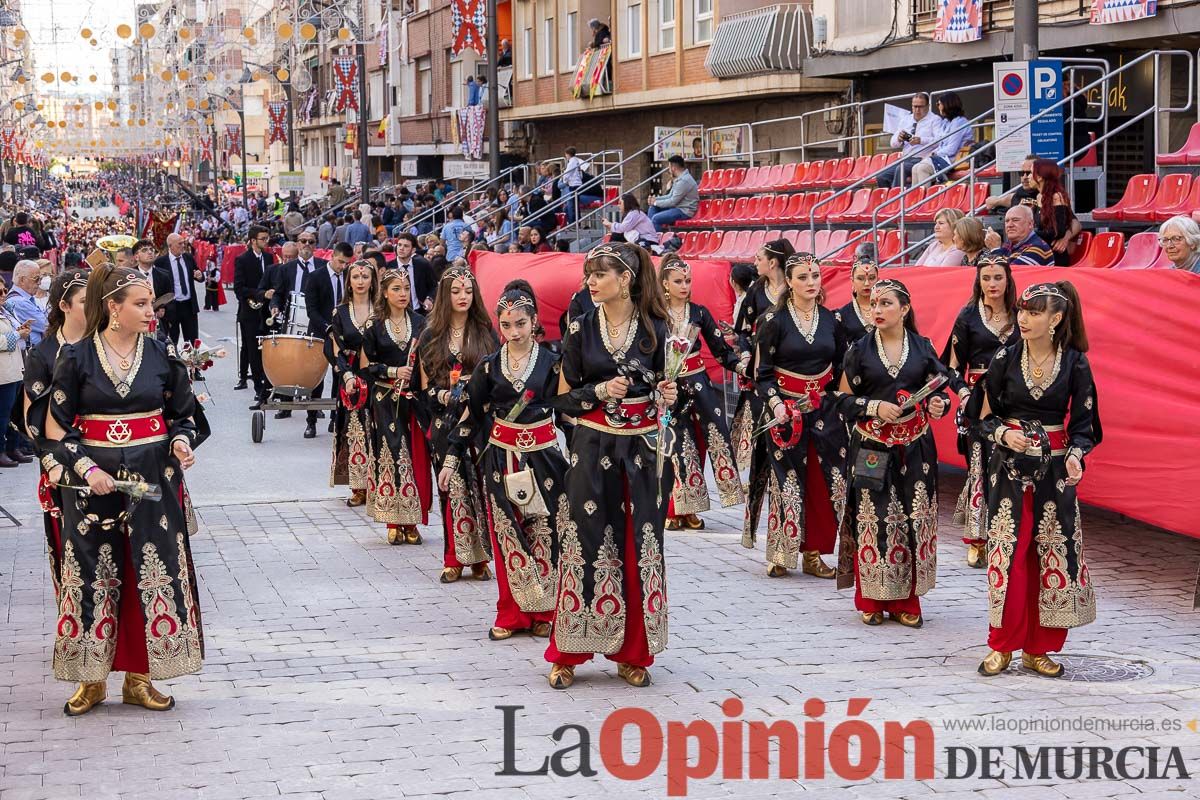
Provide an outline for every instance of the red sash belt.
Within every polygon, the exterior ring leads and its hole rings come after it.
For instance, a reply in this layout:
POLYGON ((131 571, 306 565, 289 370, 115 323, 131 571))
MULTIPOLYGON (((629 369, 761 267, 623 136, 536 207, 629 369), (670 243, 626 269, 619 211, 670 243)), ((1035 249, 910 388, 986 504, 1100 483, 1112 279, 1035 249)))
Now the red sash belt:
POLYGON ((578 418, 578 424, 615 435, 639 435, 657 426, 657 412, 650 398, 642 398, 630 398, 621 402, 620 408, 621 416, 613 416, 606 413, 604 406, 588 411, 578 418), (628 418, 641 417, 635 422, 628 418))
POLYGON ((688 355, 684 362, 683 369, 679 377, 687 377, 705 370, 705 364, 700 352, 698 351, 688 355))
MULTIPOLYGON (((1049 443, 1051 456, 1065 455, 1067 451, 1069 440, 1063 425, 1044 425, 1043 428, 1046 432, 1049 443)), ((1003 422, 1008 429, 1022 431, 1020 420, 1007 419, 1003 422)))
POLYGON ((513 452, 529 452, 557 446, 557 434, 551 419, 529 424, 514 423, 498 419, 493 422, 489 442, 496 446, 513 452))
POLYGON ((409 398, 413 397, 411 382, 405 384, 398 379, 379 379, 375 381, 375 385, 399 394, 404 397, 409 398))
POLYGON ((919 438, 927 428, 927 418, 923 409, 917 408, 904 417, 894 423, 887 423, 875 418, 859 420, 855 423, 860 434, 864 437, 888 446, 901 445, 907 445, 919 438))
POLYGON ((815 409, 821 405, 821 398, 824 390, 832 376, 832 370, 830 366, 822 374, 814 376, 797 374, 778 368, 774 369, 777 382, 782 394, 788 398, 797 399, 807 396, 815 409))
POLYGON ((83 415, 76 418, 76 425, 82 433, 82 444, 91 447, 125 447, 163 441, 168 437, 167 427, 160 409, 149 412, 135 413, 124 415, 83 415))
POLYGON ((965 381, 968 386, 973 388, 987 371, 987 367, 980 367, 978 368, 969 368, 966 370, 964 375, 965 381))

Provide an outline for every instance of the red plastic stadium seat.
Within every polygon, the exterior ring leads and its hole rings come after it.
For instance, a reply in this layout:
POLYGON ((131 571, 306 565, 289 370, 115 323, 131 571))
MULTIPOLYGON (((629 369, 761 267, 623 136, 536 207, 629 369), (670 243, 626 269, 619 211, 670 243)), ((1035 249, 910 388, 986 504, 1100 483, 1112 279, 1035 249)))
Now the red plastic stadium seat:
POLYGON ((830 185, 834 187, 844 187, 851 183, 851 174, 853 173, 855 162, 855 158, 844 158, 837 161, 830 177, 830 185))
POLYGON ((872 160, 872 156, 861 156, 853 160, 853 165, 850 173, 841 180, 835 182, 835 186, 842 187, 849 186, 858 183, 869 174, 868 171, 872 160))
POLYGON ((765 191, 775 191, 782 181, 782 177, 785 169, 785 165, 774 165, 769 168, 767 175, 763 183, 762 189, 765 191))
POLYGON ((885 153, 878 153, 870 157, 870 162, 867 168, 865 176, 870 182, 875 182, 876 174, 891 164, 891 154, 885 153))
POLYGON ((849 208, 854 198, 856 192, 845 191, 841 194, 835 194, 830 202, 820 210, 820 218, 833 223, 835 216, 838 216, 849 208))
POLYGON ((1114 267, 1122 258, 1124 253, 1124 239, 1122 234, 1118 232, 1095 233, 1086 251, 1077 261, 1071 265, 1077 267, 1107 269, 1114 267))
MULTIPOLYGON (((1099 167, 1098 148, 1093 144, 1073 163, 1073 167, 1099 167)), ((1090 132, 1090 138, 1093 143, 1096 139, 1096 132, 1090 132)))
POLYGON ((794 230, 785 232, 784 238, 791 242, 794 248, 798 252, 806 252, 811 251, 812 240, 812 234, 810 230, 805 229, 803 230, 794 230))
POLYGON ((767 240, 767 232, 763 230, 750 231, 750 235, 744 244, 742 249, 735 256, 736 260, 743 261, 751 261, 759 249, 764 245, 767 240))
POLYGON ((813 166, 808 162, 800 162, 795 165, 795 171, 792 176, 782 188, 783 191, 796 192, 803 190, 803 183, 813 166))
POLYGON ((990 194, 990 186, 985 183, 977 183, 974 187, 974 196, 972 202, 969 202, 970 208, 963 207, 964 212, 970 216, 974 211, 986 208, 986 200, 990 194))
POLYGON ((829 207, 829 203, 818 208, 818 204, 828 201, 834 194, 834 190, 825 190, 818 192, 814 192, 815 197, 812 204, 809 209, 809 214, 806 214, 804 221, 808 221, 809 216, 815 208, 815 215, 813 215, 813 220, 818 223, 823 223, 825 220, 825 215, 829 207))
POLYGON ((789 191, 792 184, 795 180, 797 169, 802 165, 795 163, 790 163, 782 165, 780 176, 777 182, 772 188, 776 191, 789 191))
POLYGON ((805 202, 806 194, 793 194, 787 196, 787 203, 777 220, 779 223, 786 223, 797 222, 799 219, 800 212, 805 202))
POLYGON ((819 194, 818 192, 808 192, 800 196, 802 199, 798 209, 795 215, 789 218, 789 222, 808 224, 811 211, 817 201, 819 194))
POLYGON ((1157 260, 1160 250, 1157 239, 1157 233, 1151 232, 1143 232, 1130 237, 1126 247, 1124 257, 1112 268, 1117 270, 1134 269, 1147 269, 1157 260))
POLYGON ((1119 218, 1124 221, 1153 222, 1158 216, 1159 210, 1176 206, 1188 198, 1192 183, 1192 176, 1184 173, 1172 173, 1161 178, 1154 196, 1144 204, 1126 207, 1120 211, 1119 218))
POLYGON ((741 224, 745 222, 747 218, 747 208, 751 199, 744 197, 740 197, 735 202, 732 213, 727 221, 728 223, 741 224))
POLYGON ((785 213, 792 196, 780 194, 772 197, 771 202, 763 214, 763 224, 772 224, 779 223, 785 220, 785 213))
POLYGON ((953 208, 960 209, 966 202, 966 196, 968 188, 965 184, 957 184, 941 192, 942 187, 931 187, 926 199, 908 215, 910 219, 917 221, 926 221, 931 222, 935 220, 937 213, 944 209, 953 208))
POLYGON ((709 236, 708 240, 702 244, 698 257, 703 258, 707 258, 720 247, 725 233, 721 231, 713 231, 708 234, 709 236))
POLYGON ((1074 247, 1067 266, 1075 266, 1078 262, 1082 260, 1091 244, 1093 234, 1088 231, 1082 231, 1072 242, 1074 247))
POLYGON ((701 235, 708 236, 707 232, 702 233, 694 231, 687 231, 681 237, 681 244, 678 251, 679 255, 684 258, 692 258, 699 252, 698 243, 701 235))
POLYGON ((1154 262, 1150 265, 1149 269, 1175 269, 1174 265, 1169 259, 1165 250, 1160 249, 1159 255, 1154 262))
POLYGON ((1200 178, 1193 178, 1190 192, 1185 195, 1176 203, 1156 204, 1154 222, 1164 222, 1174 216, 1189 216, 1195 211, 1200 210, 1200 178))
POLYGON ((782 238, 782 232, 777 229, 771 229, 766 232, 765 242, 770 242, 782 238))
POLYGON ((716 170, 705 170, 702 174, 697 186, 698 193, 703 194, 709 193, 716 170))
MULTIPOLYGON (((900 215, 901 203, 900 195, 903 190, 899 191, 902 187, 892 187, 895 194, 889 193, 887 202, 880 206, 878 216, 880 223, 887 223, 891 217, 900 215)), ((926 192, 925 187, 917 187, 904 194, 903 203, 905 212, 909 213, 921 203, 924 199, 926 192)))
POLYGON ((840 211, 827 215, 829 222, 836 224, 840 224, 853 221, 855 215, 862 213, 867 207, 873 190, 869 188, 862 188, 854 191, 851 195, 848 203, 845 208, 840 211))
POLYGON ((812 249, 813 254, 819 256, 828 249, 829 242, 831 231, 824 229, 820 229, 815 232, 812 249))
POLYGON ((1200 165, 1200 123, 1196 123, 1191 127, 1188 138, 1182 148, 1172 153, 1157 155, 1157 164, 1164 166, 1176 166, 1188 164, 1193 165, 1200 165))
POLYGON ((817 160, 808 162, 808 166, 804 175, 800 182, 800 187, 806 189, 818 186, 820 177, 825 165, 824 161, 817 160))
POLYGON ((738 186, 743 180, 747 172, 747 168, 733 168, 726 171, 725 179, 720 188, 721 193, 729 193, 732 188, 738 186))
POLYGON ((847 244, 851 231, 844 229, 832 231, 826 246, 827 262, 837 265, 849 265, 852 261, 856 245, 847 244))
POLYGON ((1157 189, 1158 180, 1156 175, 1150 174, 1135 175, 1128 183, 1123 196, 1114 206, 1094 209, 1093 214, 1093 220, 1115 220, 1120 219, 1120 213, 1126 209, 1144 205, 1150 201, 1157 189))
POLYGON ((877 251, 877 262, 881 265, 886 261, 899 255, 902 249, 901 238, 898 230, 892 229, 881 231, 877 251))

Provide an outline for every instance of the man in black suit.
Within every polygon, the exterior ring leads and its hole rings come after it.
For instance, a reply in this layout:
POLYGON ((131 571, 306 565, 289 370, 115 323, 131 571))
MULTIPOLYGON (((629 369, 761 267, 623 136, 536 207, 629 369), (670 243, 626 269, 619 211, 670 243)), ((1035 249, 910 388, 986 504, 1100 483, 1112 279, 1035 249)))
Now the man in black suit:
POLYGON ((181 332, 186 341, 194 341, 199 338, 198 318, 199 308, 197 284, 203 285, 204 275, 198 268, 191 254, 185 252, 186 240, 182 235, 172 233, 166 238, 167 252, 154 262, 154 268, 169 279, 169 284, 160 277, 158 283, 165 286, 170 284, 175 300, 167 305, 165 319, 169 340, 178 345, 181 332))
MULTIPOLYGON (((353 259, 353 247, 344 241, 335 245, 324 269, 315 269, 305 280, 304 289, 309 335, 327 340, 336 308, 344 298, 343 272, 353 259)), ((316 436, 315 415, 310 412, 303 438, 312 438, 316 436)), ((332 386, 337 387, 340 376, 334 374, 332 386)))
POLYGON ((414 308, 420 309, 422 313, 428 312, 432 307, 433 298, 436 291, 436 277, 428 260, 415 254, 417 246, 416 237, 410 233, 403 233, 396 237, 395 246, 396 259, 391 268, 403 270, 408 274, 410 287, 412 287, 412 301, 414 308))
POLYGON ((260 409, 268 394, 268 388, 257 338, 263 331, 266 305, 274 293, 270 288, 264 292, 258 289, 267 267, 274 263, 274 256, 265 250, 270 237, 266 228, 252 224, 248 230, 247 250, 234 261, 234 291, 238 301, 237 319, 241 340, 239 362, 239 382, 234 389, 246 388, 246 370, 250 372, 255 386, 256 400, 250 409, 260 409))
MULTIPOLYGON (((325 259, 316 258, 313 252, 317 239, 315 230, 309 227, 299 234, 297 242, 284 244, 284 254, 292 250, 292 258, 270 268, 260 289, 274 289, 269 306, 271 314, 277 321, 277 328, 285 333, 290 332, 287 326, 291 317, 294 298, 300 297, 296 318, 297 324, 305 326, 305 333, 308 325, 306 304, 303 300, 309 274, 325 271, 328 263, 325 259)), ((324 414, 313 409, 307 413, 308 425, 305 429, 312 428, 315 437, 315 420, 324 414)), ((323 381, 313 391, 312 398, 323 397, 323 381)), ((291 412, 283 409, 275 414, 276 419, 290 418, 291 412)))
POLYGON ((266 291, 275 289, 274 295, 269 297, 270 303, 266 310, 266 316, 265 330, 274 333, 286 333, 284 326, 287 318, 273 315, 274 303, 278 298, 278 285, 280 281, 280 274, 285 265, 292 262, 296 259, 298 250, 295 242, 285 241, 280 246, 280 253, 278 261, 266 267, 258 288, 266 296, 266 291))

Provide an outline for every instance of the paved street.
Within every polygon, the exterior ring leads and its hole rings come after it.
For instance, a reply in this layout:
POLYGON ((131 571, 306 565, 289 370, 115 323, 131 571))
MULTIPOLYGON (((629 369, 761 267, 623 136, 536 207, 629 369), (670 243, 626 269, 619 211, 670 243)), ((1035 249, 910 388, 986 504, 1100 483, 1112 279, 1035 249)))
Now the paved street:
MULTIPOLYGON (((986 635, 985 575, 963 565, 964 550, 949 521, 960 476, 943 481, 940 584, 925 600, 925 629, 860 625, 849 593, 808 577, 766 578, 762 555, 739 547, 740 509, 710 512, 703 533, 669 533, 670 644, 652 669, 654 685, 638 691, 618 681, 609 661, 582 667, 575 687, 559 693, 547 687, 543 640, 487 641, 496 589, 493 583, 439 584, 440 530, 431 524, 423 546, 388 547, 381 527, 341 503, 342 491, 327 487, 329 434, 304 442, 302 417, 269 423, 264 444, 249 443, 248 392, 232 392, 235 352, 211 372, 213 434, 188 479, 202 520, 193 548, 200 580, 207 652, 203 673, 165 683, 179 703, 175 711, 157 715, 120 704, 120 677, 109 680, 109 701, 85 718, 67 719, 60 709, 72 686, 52 680, 49 668, 53 607, 31 466, 0 473, 0 505, 11 514, 0 535, 0 798, 218 798, 273 797, 337 800, 478 794, 483 798, 665 797, 665 764, 640 783, 609 776, 596 751, 604 718, 620 706, 641 705, 665 722, 725 721, 721 701, 740 697, 745 721, 805 721, 804 702, 815 697, 826 701, 826 734, 846 717, 849 698, 871 699, 860 717, 882 731, 884 721, 930 720, 936 736, 937 779, 885 781, 882 767, 867 780, 694 780, 690 797, 924 797, 1035 798, 1196 795, 1192 780, 1095 781, 944 779, 946 747, 990 745, 1178 746, 1190 773, 1200 769, 1200 734, 1179 726, 1200 716, 1197 616, 1190 611, 1200 543, 1085 509, 1089 561, 1099 595, 1100 621, 1069 636, 1067 652, 1079 666, 1125 669, 1136 678, 1107 683, 1053 681, 1015 672, 988 680, 974 673, 986 635), (550 732, 570 722, 590 731, 594 777, 498 776, 503 759, 501 704, 526 706, 517 723, 517 767, 529 771, 556 748, 550 732), (1177 730, 1007 733, 948 730, 947 724, 998 719, 1104 723, 1146 719, 1177 730)), ((232 329, 232 305, 217 315, 202 315, 202 328, 215 338, 232 329)))

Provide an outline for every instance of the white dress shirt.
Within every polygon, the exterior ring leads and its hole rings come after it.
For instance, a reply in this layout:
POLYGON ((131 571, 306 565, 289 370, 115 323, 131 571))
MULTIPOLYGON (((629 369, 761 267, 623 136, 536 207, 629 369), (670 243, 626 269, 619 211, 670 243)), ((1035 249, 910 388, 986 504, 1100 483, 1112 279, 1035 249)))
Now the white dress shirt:
POLYGON ((916 121, 911 112, 906 112, 901 119, 900 125, 891 138, 891 147, 900 148, 904 158, 922 158, 932 153, 936 148, 935 141, 941 134, 941 118, 934 114, 928 112, 920 121, 916 121), (898 134, 902 131, 908 132, 921 140, 921 144, 913 144, 900 139, 898 134))
POLYGON ((175 299, 179 301, 190 299, 191 281, 189 271, 182 255, 176 256, 168 253, 169 261, 171 265, 171 272, 173 280, 175 299), (181 282, 180 270, 187 279, 181 282))

